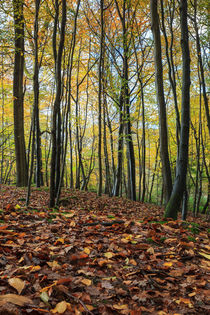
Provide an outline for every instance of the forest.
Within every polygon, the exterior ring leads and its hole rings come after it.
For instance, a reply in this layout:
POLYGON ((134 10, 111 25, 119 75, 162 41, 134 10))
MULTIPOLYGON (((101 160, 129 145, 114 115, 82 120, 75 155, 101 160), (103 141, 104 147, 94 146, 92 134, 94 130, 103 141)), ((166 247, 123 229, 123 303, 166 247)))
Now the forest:
POLYGON ((208 314, 207 297, 207 273, 210 258, 208 241, 209 203, 210 196, 209 151, 210 119, 208 99, 209 91, 209 0, 16 0, 8 1, 0 0, 0 250, 0 314, 39 314, 43 313, 88 314, 208 314), (141 259, 142 271, 136 271, 141 259))

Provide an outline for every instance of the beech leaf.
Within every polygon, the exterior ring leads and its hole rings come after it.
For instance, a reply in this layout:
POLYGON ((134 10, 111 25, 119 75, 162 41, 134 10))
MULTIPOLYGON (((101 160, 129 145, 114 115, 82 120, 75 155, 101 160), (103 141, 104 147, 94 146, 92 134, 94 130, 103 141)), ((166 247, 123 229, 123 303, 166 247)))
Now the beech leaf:
POLYGON ((64 301, 60 302, 59 302, 54 309, 51 309, 52 314, 53 313, 56 313, 63 314, 66 310, 69 303, 67 303, 64 301))
POLYGON ((0 302, 4 302, 5 304, 8 303, 14 304, 19 306, 30 305, 28 304, 33 304, 32 300, 31 299, 27 297, 14 294, 7 294, 5 295, 0 295, 0 302))
POLYGON ((10 278, 8 281, 10 285, 11 286, 17 290, 18 294, 22 294, 21 293, 25 286, 25 281, 24 281, 19 278, 13 277, 15 278, 10 278))
POLYGON ((82 279, 81 282, 86 285, 89 286, 92 284, 92 281, 88 279, 82 279))

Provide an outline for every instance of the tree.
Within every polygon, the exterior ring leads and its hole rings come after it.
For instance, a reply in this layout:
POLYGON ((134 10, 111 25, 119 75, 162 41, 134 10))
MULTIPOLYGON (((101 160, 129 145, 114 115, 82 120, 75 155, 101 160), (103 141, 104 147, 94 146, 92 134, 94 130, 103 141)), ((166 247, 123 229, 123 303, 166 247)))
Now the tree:
POLYGON ((66 17, 66 0, 62 0, 62 12, 61 31, 58 49, 56 44, 58 24, 59 10, 59 4, 58 0, 55 0, 55 18, 54 22, 53 43, 53 48, 55 64, 56 93, 55 98, 53 109, 52 134, 52 147, 51 164, 50 187, 50 206, 53 207, 55 203, 55 199, 58 191, 60 178, 60 166, 61 144, 61 115, 60 111, 61 93, 61 83, 62 58, 63 52, 65 35, 66 17))
POLYGON ((167 203, 171 195, 172 187, 172 182, 170 165, 168 149, 168 135, 167 124, 166 107, 164 94, 163 75, 162 61, 161 44, 159 22, 158 9, 157 11, 158 0, 150 0, 151 14, 151 19, 152 29, 154 40, 154 53, 155 67, 156 85, 156 89, 157 101, 159 108, 159 121, 160 143, 160 148, 162 165, 163 181, 165 193, 165 200, 167 203))
POLYGON ((98 127, 99 131, 98 140, 98 153, 99 173, 98 196, 99 195, 100 196, 102 192, 102 158, 101 154, 102 150, 101 151, 102 145, 102 103, 103 83, 103 79, 104 59, 104 1, 100 0, 100 21, 101 25, 100 42, 100 47, 99 68, 99 78, 98 99, 98 127))
POLYGON ((34 31, 34 58, 35 56, 34 65, 33 87, 34 89, 34 105, 35 115, 36 147, 36 186, 39 187, 44 184, 43 183, 42 169, 41 140, 40 130, 39 113, 39 69, 40 67, 38 55, 38 45, 39 23, 39 18, 40 0, 35 0, 35 10, 34 31))
POLYGON ((16 166, 16 186, 27 186, 27 181, 28 177, 27 170, 28 169, 27 165, 25 145, 24 130, 24 97, 23 86, 24 64, 24 23, 23 8, 24 0, 13 0, 14 23, 15 33, 15 54, 14 65, 13 88, 13 95, 14 117, 14 132, 15 144, 16 166))
POLYGON ((209 110, 208 97, 206 89, 206 85, 205 80, 204 70, 202 58, 201 49, 200 39, 198 26, 197 17, 197 0, 194 0, 194 5, 193 3, 194 9, 194 15, 193 19, 196 36, 196 42, 197 54, 199 65, 200 76, 201 84, 203 92, 203 96, 206 114, 207 120, 207 124, 209 132, 210 135, 210 117, 209 110))
MULTIPOLYGON (((127 160, 128 178, 127 182, 128 190, 128 197, 133 200, 136 200, 136 191, 135 170, 135 162, 134 147, 132 137, 132 129, 130 113, 130 103, 129 80, 129 48, 130 40, 128 40, 128 21, 126 21, 130 15, 131 3, 127 3, 127 1, 123 0, 122 9, 122 14, 120 11, 119 4, 117 0, 115 0, 117 10, 121 23, 122 27, 123 47, 123 57, 122 55, 123 60, 122 81, 122 93, 124 109, 125 117, 125 130, 127 149, 127 160)), ((133 19, 135 15, 135 11, 134 10, 133 19)))
POLYGON ((182 97, 181 120, 181 129, 179 150, 179 154, 177 163, 176 176, 171 196, 166 208, 165 213, 165 217, 170 217, 176 220, 177 215, 182 199, 184 192, 186 188, 186 179, 188 163, 189 132, 190 112, 190 60, 189 43, 188 34, 187 11, 187 0, 180 0, 180 14, 181 36, 182 60, 182 97))

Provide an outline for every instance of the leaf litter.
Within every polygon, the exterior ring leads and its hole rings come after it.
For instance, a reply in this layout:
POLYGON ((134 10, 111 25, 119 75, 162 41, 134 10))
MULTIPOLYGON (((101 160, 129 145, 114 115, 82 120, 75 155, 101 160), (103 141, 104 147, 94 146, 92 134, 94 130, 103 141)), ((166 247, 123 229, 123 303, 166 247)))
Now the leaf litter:
POLYGON ((163 209, 155 205, 136 202, 121 198, 111 198, 105 195, 98 197, 95 193, 72 190, 64 190, 59 206, 53 209, 48 209, 48 191, 33 188, 30 206, 25 208, 25 199, 26 192, 22 189, 2 185, 0 198, 0 314, 9 314, 128 314, 132 315, 145 314, 209 314, 210 310, 209 299, 209 289, 210 283, 209 226, 205 217, 193 218, 189 216, 187 223, 180 220, 172 221, 163 219, 163 209))

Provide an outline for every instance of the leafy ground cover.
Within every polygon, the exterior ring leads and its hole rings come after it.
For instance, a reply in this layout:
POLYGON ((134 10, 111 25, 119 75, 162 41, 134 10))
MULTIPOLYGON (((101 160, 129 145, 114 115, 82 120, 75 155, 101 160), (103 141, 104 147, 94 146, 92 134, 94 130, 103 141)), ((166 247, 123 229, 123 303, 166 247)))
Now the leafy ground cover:
POLYGON ((25 203, 25 190, 12 187, 1 186, 0 197, 0 314, 119 314, 128 314, 132 315, 145 314, 209 314, 210 308, 208 303, 209 295, 209 281, 210 257, 209 253, 208 224, 205 216, 195 219, 189 216, 187 221, 163 221, 163 209, 157 206, 130 201, 122 198, 110 198, 104 195, 100 197, 93 193, 67 190, 63 192, 59 208, 48 209, 48 191, 33 189, 30 206, 26 210, 25 203))

